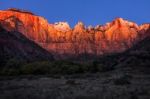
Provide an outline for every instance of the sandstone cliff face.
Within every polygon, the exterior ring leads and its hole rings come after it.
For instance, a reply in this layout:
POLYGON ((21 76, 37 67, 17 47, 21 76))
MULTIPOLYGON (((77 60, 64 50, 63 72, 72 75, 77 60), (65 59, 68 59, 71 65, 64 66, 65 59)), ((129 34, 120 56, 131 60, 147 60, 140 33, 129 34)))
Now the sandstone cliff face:
POLYGON ((99 25, 95 27, 89 26, 87 29, 82 22, 78 22, 76 26, 74 28, 70 28, 69 24, 66 22, 60 22, 52 24, 49 24, 47 20, 42 17, 38 16, 35 15, 29 12, 26 12, 18 10, 10 10, 12 9, 8 10, 0 11, 0 23, 4 25, 2 26, 9 31, 16 31, 20 32, 24 35, 31 40, 35 41, 38 44, 49 51, 49 52, 53 52, 54 56, 57 58, 65 58, 71 56, 77 56, 81 54, 85 55, 87 54, 100 55, 108 53, 116 52, 120 52, 125 50, 131 47, 133 44, 142 39, 147 35, 149 35, 149 34, 145 32, 150 28, 150 24, 144 24, 140 26, 133 22, 130 22, 121 18, 117 18, 113 21, 104 25, 99 25))

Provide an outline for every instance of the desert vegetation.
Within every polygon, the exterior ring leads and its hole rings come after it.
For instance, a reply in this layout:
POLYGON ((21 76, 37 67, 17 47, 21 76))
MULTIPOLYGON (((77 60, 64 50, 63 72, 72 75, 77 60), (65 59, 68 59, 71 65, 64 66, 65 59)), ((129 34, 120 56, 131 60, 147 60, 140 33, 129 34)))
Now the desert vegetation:
POLYGON ((81 62, 83 63, 79 62, 76 62, 64 60, 54 61, 44 61, 28 62, 30 63, 15 59, 11 59, 9 60, 8 60, 6 64, 4 65, 6 66, 1 67, 0 74, 3 75, 26 75, 33 74, 37 75, 40 74, 38 75, 53 74, 70 74, 85 73, 89 72, 90 73, 103 72, 108 71, 114 69, 109 67, 110 66, 105 66, 105 64, 100 63, 96 61, 90 62, 81 62))

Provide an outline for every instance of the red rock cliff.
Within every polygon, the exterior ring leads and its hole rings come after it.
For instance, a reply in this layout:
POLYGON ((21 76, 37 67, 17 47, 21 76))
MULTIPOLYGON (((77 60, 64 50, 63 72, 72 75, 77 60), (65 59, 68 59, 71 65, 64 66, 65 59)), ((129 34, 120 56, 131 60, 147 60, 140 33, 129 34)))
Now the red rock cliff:
POLYGON ((22 33, 29 39, 34 41, 44 48, 53 53, 56 57, 57 58, 63 58, 74 55, 73 56, 81 54, 87 54, 100 55, 105 53, 120 52, 125 50, 130 47, 140 39, 144 38, 148 33, 146 35, 146 31, 150 28, 150 24, 144 24, 140 26, 133 22, 130 22, 121 18, 117 18, 113 21, 104 25, 99 25, 95 27, 89 26, 87 29, 82 22, 79 22, 74 28, 70 28, 70 27, 67 22, 60 22, 52 24, 49 24, 47 20, 42 17, 35 15, 32 13, 27 11, 23 11, 15 9, 8 9, 10 10, 6 10, 0 11, 0 22, 3 26, 6 29, 10 31, 18 31, 22 33))

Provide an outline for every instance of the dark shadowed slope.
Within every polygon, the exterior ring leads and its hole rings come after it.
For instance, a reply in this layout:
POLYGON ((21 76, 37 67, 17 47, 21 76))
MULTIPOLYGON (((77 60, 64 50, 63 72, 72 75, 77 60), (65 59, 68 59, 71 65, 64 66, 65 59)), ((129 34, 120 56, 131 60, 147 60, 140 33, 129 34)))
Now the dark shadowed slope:
POLYGON ((22 33, 16 32, 9 32, 4 29, 0 26, 0 63, 1 65, 7 61, 8 60, 14 58, 20 60, 27 61, 31 62, 29 61, 47 60, 53 60, 53 56, 44 49, 43 49, 32 41, 31 41, 21 34, 22 33))
POLYGON ((139 71, 143 73, 149 73, 150 69, 150 41, 150 37, 148 36, 143 40, 134 45, 133 46, 133 47, 122 53, 113 54, 109 55, 103 56, 97 61, 99 65, 100 64, 104 64, 104 65, 112 68, 113 67, 115 69, 130 69, 128 70, 132 72, 137 71, 135 72, 139 73, 139 71))

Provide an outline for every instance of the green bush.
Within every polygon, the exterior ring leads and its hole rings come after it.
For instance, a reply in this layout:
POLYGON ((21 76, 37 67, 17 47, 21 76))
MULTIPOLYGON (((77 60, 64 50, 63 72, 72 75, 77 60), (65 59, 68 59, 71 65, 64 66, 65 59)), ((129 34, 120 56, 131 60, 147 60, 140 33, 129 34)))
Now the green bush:
POLYGON ((39 62, 29 63, 22 66, 21 71, 23 74, 71 74, 80 72, 80 66, 77 64, 75 64, 71 62, 63 61, 58 61, 50 62, 44 61, 46 62, 39 62))
POLYGON ((2 69, 1 67, 0 74, 3 75, 16 75, 20 74, 20 68, 22 65, 22 64, 26 63, 22 61, 14 58, 11 59, 10 58, 2 69))
POLYGON ((48 74, 51 69, 51 63, 46 61, 42 61, 44 62, 35 62, 26 64, 22 66, 21 67, 21 73, 24 74, 48 74))
POLYGON ((93 65, 92 64, 90 70, 93 72, 104 72, 108 71, 113 70, 113 67, 109 66, 106 66, 106 65, 96 61, 95 62, 94 60, 93 65))
POLYGON ((56 74, 54 73, 61 74, 71 74, 78 73, 82 72, 81 67, 81 65, 73 62, 67 61, 54 61, 56 62, 52 62, 52 66, 51 73, 56 74))

